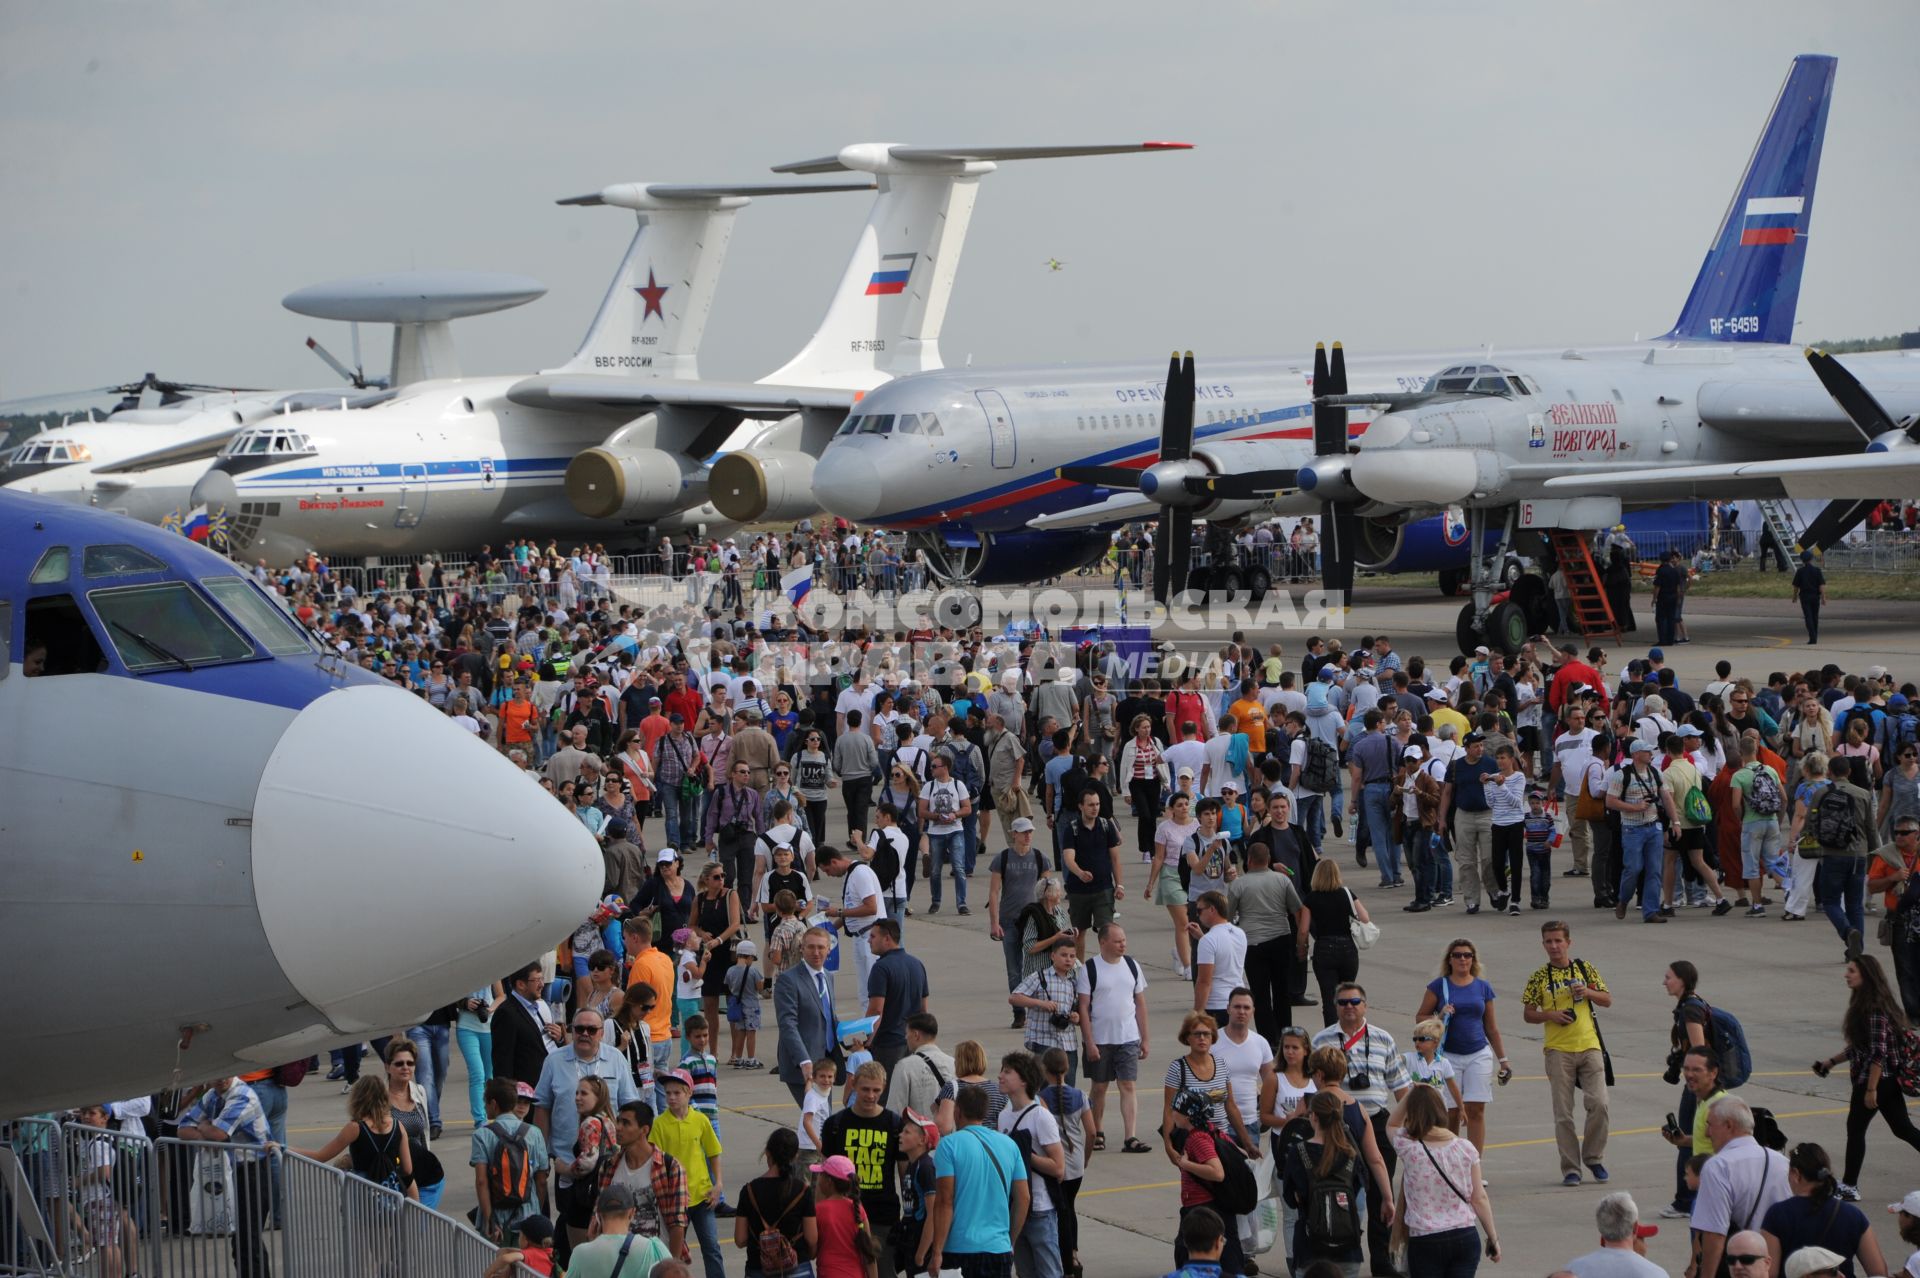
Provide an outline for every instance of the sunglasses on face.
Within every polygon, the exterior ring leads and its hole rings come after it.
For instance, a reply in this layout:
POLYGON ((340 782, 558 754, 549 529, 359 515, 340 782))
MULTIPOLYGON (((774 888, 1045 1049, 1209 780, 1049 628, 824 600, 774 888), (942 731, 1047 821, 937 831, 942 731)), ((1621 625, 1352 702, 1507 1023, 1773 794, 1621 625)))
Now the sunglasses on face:
POLYGON ((1477 957, 1473 952, 1453 952, 1449 954, 1449 959, 1467 960, 1471 960, 1477 957))
POLYGON ((1730 1265, 1750 1266, 1758 1264, 1767 1259, 1765 1254, 1738 1254, 1728 1253, 1726 1258, 1730 1265))
POLYGON ((1417 1043, 1428 1042, 1434 1042, 1439 1041, 1432 1036, 1414 1035, 1412 1040, 1417 1043))
POLYGON ((1365 1000, 1360 998, 1337 998, 1335 1002, 1337 1006, 1346 1007, 1359 1007, 1364 1005, 1365 1000))

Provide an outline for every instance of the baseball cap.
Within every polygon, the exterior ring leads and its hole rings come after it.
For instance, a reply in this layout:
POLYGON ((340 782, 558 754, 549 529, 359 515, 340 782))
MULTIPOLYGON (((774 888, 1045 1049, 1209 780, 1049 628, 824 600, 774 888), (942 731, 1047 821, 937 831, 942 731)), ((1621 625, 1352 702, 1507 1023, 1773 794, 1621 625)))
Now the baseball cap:
POLYGON ((1683 724, 1676 728, 1676 735, 1683 737, 1701 738, 1704 734, 1700 728, 1692 724, 1683 724))
POLYGON ((1015 819, 1009 826, 1010 831, 1014 833, 1031 833, 1037 828, 1030 818, 1021 817, 1015 819))
POLYGON ((1845 1258, 1823 1247, 1814 1246, 1800 1249, 1787 1258, 1784 1273, 1786 1278, 1806 1278, 1810 1275, 1829 1270, 1837 1270, 1847 1262, 1845 1258))
POLYGON ((1878 664, 1868 667, 1866 673, 1866 677, 1876 681, 1883 680, 1887 677, 1888 671, 1887 667, 1878 664))
POLYGON ((1194 770, 1189 766, 1182 766, 1177 773, 1177 778, 1193 778, 1195 775, 1194 770))
POLYGON ((906 1108, 903 1113, 904 1121, 919 1128, 924 1132, 929 1152, 938 1146, 939 1139, 939 1130, 934 1120, 911 1108, 906 1108))
POLYGON ((750 940, 740 940, 734 947, 735 956, 756 957, 759 951, 756 943, 750 940))
POLYGON ((1659 647, 1652 647, 1647 654, 1647 660, 1652 661, 1665 661, 1663 649, 1659 647))
POLYGON ((1239 788, 1235 782, 1229 780, 1221 783, 1220 789, 1223 794, 1230 792, 1237 794, 1239 792, 1239 788))
POLYGON ((1903 1212, 1920 1218, 1920 1188, 1910 1192, 1899 1202, 1889 1204, 1887 1210, 1891 1213, 1903 1212))
POLYGON ((1425 757, 1425 751, 1418 745, 1410 744, 1403 749, 1402 762, 1418 761, 1425 757))
POLYGON ((663 704, 661 698, 657 696, 649 697, 649 705, 659 705, 663 704))
POLYGON ((669 723, 684 724, 685 720, 681 713, 676 711, 669 714, 669 723))
POLYGON ((856 1171, 853 1162, 844 1155, 833 1155, 824 1160, 816 1166, 815 1170, 843 1183, 851 1183, 855 1179, 856 1171))
POLYGON ((1652 743, 1636 737, 1629 744, 1629 752, 1635 754, 1643 752, 1651 753, 1655 750, 1652 743))
POLYGON ((516 1094, 518 1098, 530 1101, 536 1099, 536 1091, 532 1084, 522 1081, 516 1083, 516 1094))
POLYGON ((1438 687, 1428 688, 1425 694, 1425 700, 1432 701, 1445 702, 1447 699, 1447 694, 1443 688, 1438 687))
POLYGON ((656 864, 662 864, 679 859, 676 850, 670 847, 662 847, 656 855, 656 864))
POLYGON ((1651 1238, 1659 1233, 1659 1226, 1650 1224, 1635 1224, 1635 1237, 1641 1239, 1651 1238))
POLYGON ((1490 655, 1490 649, 1483 645, 1477 646, 1474 650, 1476 656, 1486 656, 1490 655))
POLYGON ((1908 698, 1904 694, 1898 693, 1894 693, 1888 696, 1887 704, 1889 708, 1906 708, 1909 703, 1908 698))
POLYGON ((688 1071, 683 1069, 676 1069, 661 1072, 658 1076, 662 1084, 677 1082, 691 1090, 693 1083, 692 1077, 688 1071))
POLYGON ((616 1181, 610 1183, 599 1192, 596 1202, 596 1208, 599 1214, 604 1215, 634 1211, 636 1207, 634 1194, 628 1185, 616 1181))
POLYGON ((535 1244, 544 1246, 552 1241, 555 1231, 553 1222, 545 1215, 535 1214, 520 1221, 515 1227, 519 1233, 532 1240, 535 1244))
POLYGON ((1469 745, 1476 743, 1483 743, 1486 738, 1481 732, 1475 731, 1470 731, 1464 739, 1464 744, 1469 745))

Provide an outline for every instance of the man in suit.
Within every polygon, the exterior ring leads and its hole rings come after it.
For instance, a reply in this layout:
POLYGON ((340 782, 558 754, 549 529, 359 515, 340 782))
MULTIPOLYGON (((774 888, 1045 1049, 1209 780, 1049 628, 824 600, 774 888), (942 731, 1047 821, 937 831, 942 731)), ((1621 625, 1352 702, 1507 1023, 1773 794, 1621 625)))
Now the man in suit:
POLYGON ((812 1063, 824 1059, 840 1060, 833 1000, 833 980, 824 967, 832 945, 832 935, 823 928, 810 928, 801 938, 802 963, 781 974, 775 982, 774 998, 779 1034, 777 1062, 779 1076, 798 1104, 807 1086, 812 1063))
POLYGON ((559 1043, 564 1036, 564 1028, 549 1016, 541 998, 544 976, 540 963, 534 962, 513 974, 508 980, 508 993, 492 1020, 492 1050, 495 1076, 534 1085, 538 1083, 549 1049, 544 1039, 559 1043))

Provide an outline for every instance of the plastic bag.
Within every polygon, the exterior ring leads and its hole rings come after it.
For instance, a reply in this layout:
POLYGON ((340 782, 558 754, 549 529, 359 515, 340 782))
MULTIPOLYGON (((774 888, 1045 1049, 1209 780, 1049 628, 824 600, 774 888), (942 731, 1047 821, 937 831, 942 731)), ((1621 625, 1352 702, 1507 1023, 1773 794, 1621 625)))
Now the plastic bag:
POLYGON ((1250 1257, 1266 1254, 1280 1242, 1282 1231, 1282 1206, 1273 1178, 1273 1159, 1269 1157, 1249 1161, 1259 1190, 1259 1197, 1254 1211, 1238 1218, 1239 1236, 1243 1254, 1250 1257))

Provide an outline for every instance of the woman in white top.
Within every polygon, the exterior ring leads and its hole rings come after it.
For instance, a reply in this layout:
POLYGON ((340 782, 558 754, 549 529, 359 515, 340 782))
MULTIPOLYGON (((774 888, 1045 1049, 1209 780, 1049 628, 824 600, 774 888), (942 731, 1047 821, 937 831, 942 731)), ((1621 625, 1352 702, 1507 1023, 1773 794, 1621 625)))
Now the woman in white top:
POLYGON ((1404 1222, 1409 1238, 1409 1271, 1419 1275, 1472 1274, 1482 1254, 1480 1229, 1485 1228, 1487 1259, 1498 1261, 1500 1251, 1491 1206, 1482 1181, 1480 1152, 1470 1142, 1449 1130, 1440 1094, 1431 1087, 1411 1087, 1387 1120, 1388 1136, 1399 1159, 1403 1178, 1404 1222))
POLYGON ((1191 839, 1201 827, 1192 814, 1192 797, 1184 792, 1176 792, 1170 803, 1167 817, 1160 822, 1155 834, 1153 858, 1146 887, 1146 898, 1165 907, 1173 923, 1176 970, 1181 979, 1191 979, 1191 942, 1186 930, 1188 896, 1180 881, 1177 866, 1191 839))
POLYGON ((1271 1081, 1263 1085, 1258 1104, 1260 1124, 1265 1128, 1276 1132, 1299 1113, 1305 1098, 1318 1090, 1307 1070, 1307 1059, 1310 1053, 1310 1041, 1304 1027, 1290 1026, 1282 1030, 1280 1037, 1280 1055, 1271 1081))
POLYGON ((1161 749, 1152 734, 1152 720, 1147 714, 1138 714, 1130 725, 1131 735, 1121 750, 1117 780, 1127 786, 1129 799, 1138 820, 1138 842, 1142 860, 1152 860, 1154 842, 1161 811, 1161 796, 1172 784, 1161 749))
POLYGON ((1497 910, 1499 897, 1505 898, 1509 915, 1519 915, 1518 892, 1523 883, 1524 849, 1524 822, 1527 816, 1526 775, 1518 770, 1517 754, 1512 747, 1502 745, 1494 756, 1500 772, 1485 779, 1484 788, 1492 819, 1492 861, 1497 910))
POLYGON ((1544 746, 1541 736, 1542 712, 1544 704, 1544 681, 1533 662, 1522 660, 1513 674, 1516 698, 1513 710, 1521 768, 1528 777, 1535 776, 1535 756, 1544 746))

